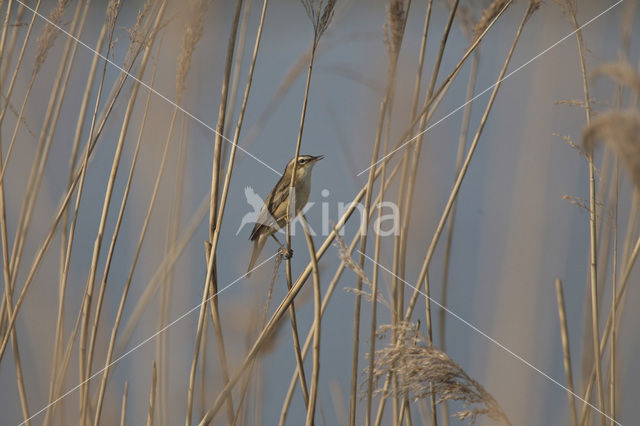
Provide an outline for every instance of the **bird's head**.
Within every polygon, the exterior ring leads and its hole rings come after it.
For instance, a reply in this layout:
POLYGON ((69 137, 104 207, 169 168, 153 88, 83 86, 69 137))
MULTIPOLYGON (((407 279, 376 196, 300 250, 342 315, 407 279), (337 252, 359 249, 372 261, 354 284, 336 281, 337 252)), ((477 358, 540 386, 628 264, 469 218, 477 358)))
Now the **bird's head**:
MULTIPOLYGON (((310 175, 312 169, 316 162, 324 158, 324 156, 299 155, 298 158, 296 168, 296 180, 305 178, 305 177, 310 175)), ((295 158, 288 163, 285 173, 290 176, 294 166, 295 158)))

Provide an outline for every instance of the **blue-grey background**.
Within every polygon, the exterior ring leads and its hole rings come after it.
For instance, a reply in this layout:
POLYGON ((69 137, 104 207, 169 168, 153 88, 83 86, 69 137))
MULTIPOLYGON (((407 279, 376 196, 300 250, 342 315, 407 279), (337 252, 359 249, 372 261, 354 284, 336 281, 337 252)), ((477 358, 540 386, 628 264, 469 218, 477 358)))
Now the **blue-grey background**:
MULTIPOLYGON (((555 102, 583 98, 576 39, 572 36, 504 81, 460 192, 452 250, 448 307, 563 385, 565 381, 554 280, 563 279, 576 384, 584 338, 591 338, 583 323, 588 273, 588 211, 563 199, 564 194, 588 200, 587 169, 584 158, 554 133, 571 136, 577 143, 585 123, 584 110, 555 102)), ((321 202, 329 203, 330 221, 338 220, 338 202, 348 203, 367 179, 356 174, 369 165, 388 61, 383 40, 385 1, 340 1, 335 19, 323 39, 312 77, 302 153, 326 156, 314 169, 308 219, 317 232, 321 229, 321 202)), ((289 71, 310 46, 312 31, 303 7, 296 1, 271 1, 267 16, 240 145, 280 172, 294 153, 305 81, 304 67, 281 98, 276 93, 289 71), (248 138, 265 108, 273 108, 265 126, 248 138)), ((494 395, 515 425, 568 424, 567 392, 455 318, 447 316, 447 353, 494 395)), ((183 122, 188 133, 187 169, 180 230, 184 229, 210 188, 214 134, 191 118, 179 116, 163 184, 126 305, 124 323, 162 260, 177 170, 179 137, 183 122)), ((149 123, 110 277, 94 370, 102 367, 110 332, 150 197, 173 106, 152 94, 149 123)), ((461 110, 430 130, 424 138, 407 255, 407 280, 413 284, 453 183, 461 110)), ((25 302, 17 324, 30 407, 34 413, 46 404, 57 303, 59 238, 50 249, 25 302)), ((323 318, 319 407, 327 424, 339 424, 348 410, 354 296, 343 288, 355 286, 355 273, 346 271, 323 318), (332 387, 339 389, 343 397, 332 400, 332 387)), ((64 189, 75 121, 92 55, 85 47, 79 47, 62 115, 56 132, 19 279, 19 287, 48 229, 64 189)), ((120 100, 89 169, 72 258, 65 321, 68 336, 81 301, 125 102, 120 100)), ((216 0, 207 12, 204 36, 195 50, 182 107, 215 128, 226 47, 234 2, 216 0)), ((240 152, 231 185, 218 253, 220 287, 244 274, 250 252, 249 227, 235 235, 243 215, 251 210, 244 197, 244 187, 251 186, 264 198, 278 179, 277 174, 240 152)), ((218 297, 231 368, 236 369, 245 354, 245 330, 250 314, 261 312, 271 271, 271 262, 250 278, 241 280, 218 297)), ((146 417, 152 361, 157 358, 154 340, 117 362, 109 384, 103 421, 117 421, 124 382, 129 382, 128 424, 141 424, 146 417)), ((619 421, 627 426, 635 423, 639 346, 635 306, 639 297, 637 272, 632 277, 619 332, 619 421)), ((399 62, 392 132, 395 141, 408 125, 426 2, 413 1, 399 62)), ((169 424, 182 424, 198 313, 191 314, 169 329, 169 424)), ((295 362, 287 319, 272 350, 263 357, 262 417, 255 424, 276 424, 295 362)), ((199 303, 205 274, 203 242, 209 237, 205 218, 175 268, 170 318, 176 318, 199 303)), ((509 68, 513 70, 572 31, 556 4, 547 1, 528 23, 509 68)), ((494 84, 527 3, 522 1, 512 6, 483 40, 476 93, 494 84)), ((185 17, 185 6, 173 1, 165 16, 168 23, 156 45, 158 72, 154 88, 175 99, 175 74, 185 17)), ((589 68, 617 59, 620 48, 620 21, 632 0, 628 0, 583 29, 589 68)), ((5 181, 9 235, 13 237, 37 140, 22 129, 5 181)), ((148 91, 141 88, 113 198, 99 270, 101 276, 148 91)), ((38 133, 65 39, 61 33, 36 83, 25 117, 38 133)), ((1 424, 17 424, 22 420, 13 364, 7 352, 0 369, 1 424)), ((118 21, 114 62, 123 62, 128 40, 125 28, 132 26, 141 1, 125 1, 118 21)), ((214 336, 208 328, 205 404, 211 404, 221 386, 214 336)), ((435 1, 424 73, 429 76, 449 9, 435 1)), ((159 295, 154 296, 128 344, 129 349, 157 330, 159 295)), ((463 104, 469 69, 467 64, 449 91, 432 121, 463 104)), ((459 27, 454 25, 442 66, 441 77, 454 67, 468 43, 459 27)), ((252 1, 239 93, 243 91, 262 2, 252 1)), ((95 46, 107 2, 94 1, 81 40, 95 46)), ((300 333, 304 337, 313 319, 312 294, 304 291, 297 306, 300 333)), ((430 270, 433 298, 440 301, 444 241, 440 243, 430 270)), ((322 285, 325 290, 340 260, 334 247, 320 260, 322 285)), ((623 233, 631 203, 632 188, 623 170, 619 219, 623 233)), ((293 276, 305 267, 309 257, 300 231, 294 238, 293 276)), ((612 2, 586 1, 580 3, 579 19, 584 22, 602 12, 612 2)), ((593 98, 610 101, 615 87, 606 78, 593 82, 593 98)), ((361 355, 368 351, 370 303, 362 303, 361 355)), ((306 411, 298 388, 288 418, 290 424, 300 424, 306 411)), ((470 134, 474 133, 488 99, 488 93, 473 102, 470 134)), ((31 74, 20 74, 12 102, 20 106, 31 74)), ((66 417, 73 420, 78 405, 77 392, 64 399, 66 417)), ((391 266, 394 240, 385 237, 381 264, 391 266)), ((74 348, 66 387, 77 384, 77 352, 74 348)), ((282 268, 272 298, 276 304, 286 293, 282 268)), ((630 63, 637 64, 639 33, 636 25, 632 35, 630 63)), ((8 115, 2 130, 3 141, 10 139, 16 117, 8 115)), ((36 44, 29 43, 24 70, 32 65, 36 44)), ((106 88, 120 72, 108 64, 106 88)), ((388 310, 380 306, 378 323, 390 322, 388 310)), ((424 299, 420 299, 414 318, 424 318, 424 299)), ((606 287, 602 312, 608 313, 610 287, 606 287)), ((358 223, 346 227, 348 244, 358 223)), ((55 4, 46 0, 41 7, 46 14, 55 4)), ((277 248, 269 241, 263 259, 277 248)), ((195 397, 194 412, 198 418, 200 396, 195 397)), ((359 419, 364 419, 364 401, 359 404, 359 419)), ((143 80, 151 82, 151 63, 143 80)), ((71 20, 73 3, 62 22, 71 20)), ((36 19, 37 35, 45 23, 36 19)), ((95 393, 99 378, 90 387, 95 393)))

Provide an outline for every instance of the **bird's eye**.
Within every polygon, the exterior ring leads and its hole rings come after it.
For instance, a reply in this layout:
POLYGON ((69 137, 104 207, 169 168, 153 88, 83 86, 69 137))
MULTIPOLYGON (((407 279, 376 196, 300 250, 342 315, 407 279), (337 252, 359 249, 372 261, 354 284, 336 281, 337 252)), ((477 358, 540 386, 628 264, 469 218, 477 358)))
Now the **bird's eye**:
POLYGON ((306 163, 306 159, 300 158, 298 161, 299 164, 302 164, 306 163))

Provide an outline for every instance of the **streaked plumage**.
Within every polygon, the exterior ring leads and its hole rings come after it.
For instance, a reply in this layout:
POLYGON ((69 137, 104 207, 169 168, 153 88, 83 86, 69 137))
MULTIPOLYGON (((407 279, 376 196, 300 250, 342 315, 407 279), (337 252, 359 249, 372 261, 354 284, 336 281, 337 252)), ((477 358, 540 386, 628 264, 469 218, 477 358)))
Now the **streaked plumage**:
MULTIPOLYGON (((270 236, 286 225, 286 212, 288 204, 289 187, 295 159, 292 159, 287 165, 285 171, 270 194, 266 199, 250 236, 250 240, 255 242, 248 269, 249 273, 254 266, 266 242, 270 236)), ((296 170, 296 177, 294 181, 295 212, 294 217, 298 215, 308 201, 310 190, 311 173, 314 164, 324 156, 299 155, 296 170)))

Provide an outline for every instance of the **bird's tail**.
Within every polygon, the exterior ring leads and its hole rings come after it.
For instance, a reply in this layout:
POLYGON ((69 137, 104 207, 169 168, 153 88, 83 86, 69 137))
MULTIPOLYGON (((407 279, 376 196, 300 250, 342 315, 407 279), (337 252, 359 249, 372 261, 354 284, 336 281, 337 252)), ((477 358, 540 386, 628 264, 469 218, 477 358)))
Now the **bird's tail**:
POLYGON ((268 235, 264 234, 259 236, 255 241, 247 273, 247 277, 250 277, 253 268, 258 259, 261 252, 268 238, 268 235))

